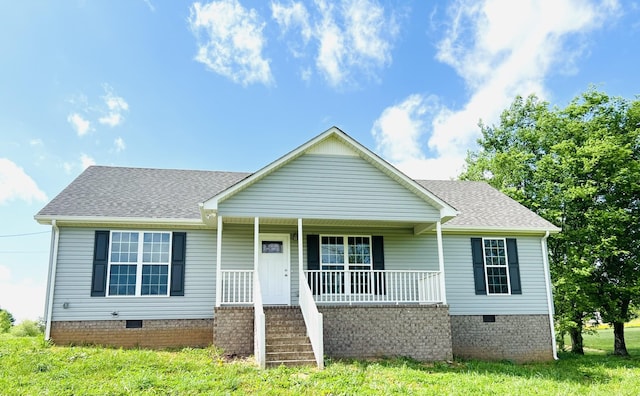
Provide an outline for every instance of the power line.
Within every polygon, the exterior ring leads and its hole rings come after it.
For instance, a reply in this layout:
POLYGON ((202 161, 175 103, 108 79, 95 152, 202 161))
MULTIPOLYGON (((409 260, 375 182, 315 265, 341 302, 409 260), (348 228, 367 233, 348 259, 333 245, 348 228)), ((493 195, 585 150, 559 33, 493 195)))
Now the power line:
POLYGON ((48 233, 50 233, 50 231, 45 231, 41 232, 28 233, 20 234, 4 235, 0 235, 0 238, 19 237, 26 236, 43 234, 48 233))
POLYGON ((35 254, 48 253, 48 251, 21 251, 15 250, 17 251, 0 251, 0 254, 35 254))

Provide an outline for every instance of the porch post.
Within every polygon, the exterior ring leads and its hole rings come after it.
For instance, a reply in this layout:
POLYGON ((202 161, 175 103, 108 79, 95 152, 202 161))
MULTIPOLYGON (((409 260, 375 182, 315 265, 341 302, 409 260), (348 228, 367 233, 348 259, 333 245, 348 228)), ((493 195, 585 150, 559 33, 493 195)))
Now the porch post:
POLYGON ((255 217, 254 220, 254 277, 258 278, 257 277, 258 275, 259 253, 259 217, 255 217))
POLYGON ((298 231, 297 229, 298 237, 298 255, 299 277, 301 280, 304 276, 303 269, 303 249, 302 218, 298 218, 298 231))
POLYGON ((436 224, 437 241, 438 253, 438 258, 440 275, 439 279, 440 281, 440 288, 442 303, 447 304, 446 290, 445 281, 445 276, 444 261, 443 250, 442 235, 441 222, 439 219, 436 224))
POLYGON ((222 271, 221 267, 222 265, 221 261, 222 245, 222 233, 223 225, 222 216, 217 216, 217 225, 216 264, 216 307, 220 307, 222 298, 222 271))

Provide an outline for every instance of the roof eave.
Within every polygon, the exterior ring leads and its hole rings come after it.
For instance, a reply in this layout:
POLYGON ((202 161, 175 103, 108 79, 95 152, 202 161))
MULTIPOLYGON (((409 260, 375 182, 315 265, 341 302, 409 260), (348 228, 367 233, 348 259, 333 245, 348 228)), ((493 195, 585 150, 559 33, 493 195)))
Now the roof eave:
POLYGON ((51 225, 53 220, 59 225, 101 224, 119 226, 156 226, 179 227, 191 227, 204 226, 205 224, 201 219, 185 218, 156 218, 134 217, 116 217, 94 216, 70 216, 48 215, 37 215, 33 218, 40 224, 47 225, 51 225))
POLYGON ((548 227, 512 227, 490 226, 460 226, 443 224, 442 228, 443 232, 458 233, 486 233, 521 234, 530 234, 535 235, 548 233, 553 234, 561 232, 560 228, 554 226, 548 227))

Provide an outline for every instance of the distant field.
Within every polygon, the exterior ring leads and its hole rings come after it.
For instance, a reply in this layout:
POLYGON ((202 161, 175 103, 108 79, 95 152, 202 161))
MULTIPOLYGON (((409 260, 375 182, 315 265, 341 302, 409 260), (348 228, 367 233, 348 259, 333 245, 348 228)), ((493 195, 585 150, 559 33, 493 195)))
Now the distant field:
MULTIPOLYGON (((587 350, 586 353, 612 353, 614 345, 613 328, 606 328, 597 331, 595 334, 584 334, 584 345, 587 350)), ((630 354, 640 357, 640 327, 633 327, 625 326, 625 341, 630 354)), ((569 346, 570 345, 570 341, 569 337, 565 337, 569 346)))
POLYGON ((422 363, 407 359, 382 359, 374 361, 328 361, 323 371, 308 367, 259 370, 248 360, 226 361, 221 353, 214 348, 171 351, 125 350, 94 347, 52 347, 39 338, 19 338, 0 334, 0 395, 120 395, 271 394, 295 395, 408 394, 479 395, 488 394, 523 395, 640 395, 640 328, 627 329, 627 343, 632 358, 620 358, 609 355, 613 348, 612 330, 601 330, 598 335, 586 335, 587 356, 575 356, 562 352, 560 361, 537 364, 515 364, 508 362, 457 361, 448 363, 422 363))

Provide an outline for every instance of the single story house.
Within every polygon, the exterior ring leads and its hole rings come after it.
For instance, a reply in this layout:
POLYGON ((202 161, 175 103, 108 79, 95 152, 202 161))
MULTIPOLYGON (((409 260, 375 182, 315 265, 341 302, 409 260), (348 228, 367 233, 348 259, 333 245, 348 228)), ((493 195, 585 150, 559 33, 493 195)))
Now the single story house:
POLYGON ((448 360, 454 357, 522 361, 550 360, 556 357, 546 237, 560 229, 484 182, 413 180, 337 128, 333 127, 254 173, 90 166, 35 216, 36 221, 53 227, 46 304, 46 338, 60 344, 95 344, 119 346, 168 347, 217 345, 230 355, 254 355, 260 365, 314 363, 322 367, 324 357, 407 356, 422 360, 448 360))

